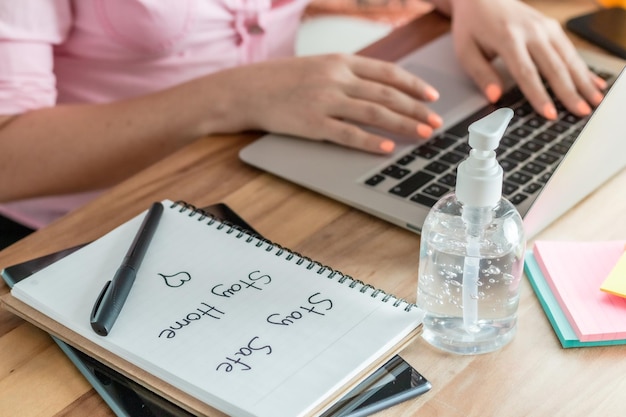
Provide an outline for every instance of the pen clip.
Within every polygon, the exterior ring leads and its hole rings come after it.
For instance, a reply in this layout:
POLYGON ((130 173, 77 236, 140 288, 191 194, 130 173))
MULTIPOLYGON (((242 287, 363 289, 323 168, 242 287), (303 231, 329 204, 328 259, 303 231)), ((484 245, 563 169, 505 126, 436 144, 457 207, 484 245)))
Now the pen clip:
POLYGON ((98 322, 97 318, 99 313, 102 302, 112 282, 113 281, 109 280, 105 284, 94 305, 91 313, 90 320, 92 327, 98 334, 106 336, 108 332, 97 323, 98 322))

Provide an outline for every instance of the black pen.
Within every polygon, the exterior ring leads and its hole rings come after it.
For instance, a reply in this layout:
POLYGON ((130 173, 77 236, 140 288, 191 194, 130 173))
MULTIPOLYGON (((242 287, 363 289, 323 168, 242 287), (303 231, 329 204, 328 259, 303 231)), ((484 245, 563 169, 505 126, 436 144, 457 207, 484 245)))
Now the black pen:
POLYGON ((156 202, 151 207, 143 221, 126 255, 112 280, 106 283, 93 307, 90 320, 91 326, 96 333, 102 336, 107 336, 121 311, 134 282, 138 270, 157 227, 160 218, 163 211, 162 203, 156 202))

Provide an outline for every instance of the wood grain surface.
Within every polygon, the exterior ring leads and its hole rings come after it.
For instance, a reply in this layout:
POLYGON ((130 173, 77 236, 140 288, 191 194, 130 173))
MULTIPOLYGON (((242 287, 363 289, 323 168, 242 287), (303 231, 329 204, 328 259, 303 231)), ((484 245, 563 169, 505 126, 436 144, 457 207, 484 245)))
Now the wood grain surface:
MULTIPOLYGON (((184 200, 200 206, 224 201, 264 235, 272 240, 371 284, 414 301, 417 284, 419 236, 337 202, 246 165, 237 159, 239 150, 259 135, 251 134, 203 138, 136 175, 75 212, 0 252, 0 268, 94 239, 145 209, 154 201, 163 199, 184 200)), ((479 356, 457 356, 437 351, 421 340, 409 346, 401 355, 433 383, 432 391, 417 399, 381 412, 380 416, 624 416, 623 398, 626 391, 626 346, 562 349, 528 282, 522 282, 518 333, 512 343, 497 352, 479 356)), ((110 417, 114 415, 98 395, 45 333, 0 308, 0 416, 110 417)), ((624 239, 626 235, 626 197, 626 171, 623 171, 539 235, 539 239, 582 240, 624 239)), ((387 38, 365 49, 362 53, 393 60, 448 29, 448 20, 436 14, 430 14, 399 29, 387 38)), ((561 21, 595 7, 593 2, 578 0, 530 1, 538 8, 561 21)), ((0 295, 8 292, 6 285, 0 283, 0 295)), ((572 35, 578 46, 590 46, 572 35)))

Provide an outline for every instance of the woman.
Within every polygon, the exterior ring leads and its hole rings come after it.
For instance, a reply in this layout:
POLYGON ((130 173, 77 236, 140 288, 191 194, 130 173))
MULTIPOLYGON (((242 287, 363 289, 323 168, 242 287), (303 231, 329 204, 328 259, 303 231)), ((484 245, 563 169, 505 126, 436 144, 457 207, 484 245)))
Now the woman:
MULTIPOLYGON (((335 55, 293 58, 293 45, 298 23, 308 0, 102 0, 0 0, 0 203, 0 214, 31 229, 39 228, 93 197, 96 191, 111 186, 201 136, 256 129, 330 141, 369 152, 393 153, 395 142, 357 127, 360 122, 419 140, 429 137, 443 120, 427 106, 439 95, 427 82, 389 63, 357 56, 335 55)), ((545 78, 560 100, 572 112, 584 116, 602 100, 603 81, 589 72, 558 24, 517 0, 433 0, 434 6, 451 17, 453 37, 460 62, 489 100, 496 101, 502 93, 501 82, 489 59, 500 56, 538 113, 554 119, 556 110, 540 79, 545 78)))

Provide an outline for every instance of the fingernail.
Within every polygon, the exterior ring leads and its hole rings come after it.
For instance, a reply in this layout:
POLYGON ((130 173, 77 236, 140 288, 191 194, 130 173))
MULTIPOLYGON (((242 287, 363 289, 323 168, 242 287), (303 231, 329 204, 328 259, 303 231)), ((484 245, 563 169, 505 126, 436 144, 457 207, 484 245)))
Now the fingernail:
POLYGON ((602 93, 598 92, 596 92, 593 97, 592 100, 593 103, 592 104, 597 107, 601 102, 603 100, 604 96, 602 93))
POLYGON ((557 117, 557 113, 556 109, 552 103, 546 103, 544 106, 543 110, 543 114, 545 118, 551 120, 555 120, 557 117))
POLYGON ((494 84, 489 84, 485 89, 485 94, 488 99, 491 103, 493 103, 497 102, 499 98, 500 98, 502 93, 501 89, 498 85, 494 84))
POLYGON ((607 88, 607 81, 602 78, 594 74, 594 82, 598 88, 602 89, 603 90, 607 88))
POLYGON ((424 90, 425 97, 430 101, 436 101, 440 96, 438 91, 434 88, 430 86, 426 86, 424 90))
POLYGON ((380 143, 379 148, 384 152, 389 153, 393 151, 395 147, 395 143, 393 141, 389 140, 384 140, 384 141, 380 143))
POLYGON ((582 100, 578 103, 577 108, 577 109, 581 115, 589 115, 591 112, 592 111, 590 107, 585 101, 582 100))
POLYGON ((438 128, 442 126, 443 124, 443 120, 438 114, 432 113, 428 115, 428 124, 434 128, 438 128))
POLYGON ((417 128, 417 132, 421 137, 426 138, 430 137, 432 135, 433 129, 428 125, 420 123, 418 123, 417 128))

